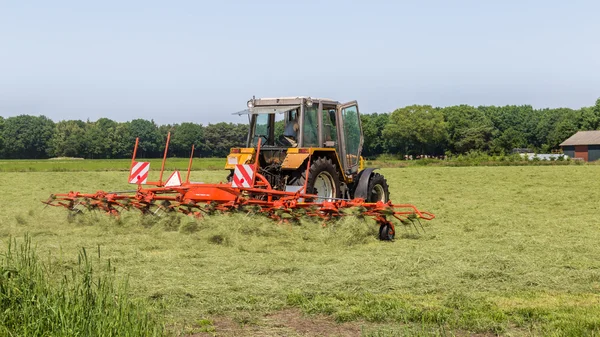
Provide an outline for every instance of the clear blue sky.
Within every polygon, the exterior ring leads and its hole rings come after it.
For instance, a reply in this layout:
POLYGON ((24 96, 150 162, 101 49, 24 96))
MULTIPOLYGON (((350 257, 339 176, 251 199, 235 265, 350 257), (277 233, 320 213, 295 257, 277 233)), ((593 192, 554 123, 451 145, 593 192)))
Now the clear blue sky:
POLYGON ((189 121, 206 124, 222 121, 246 122, 245 118, 230 115, 245 108, 245 102, 254 95, 260 97, 308 95, 345 101, 357 99, 363 113, 391 111, 398 107, 413 104, 444 106, 459 104, 483 105, 530 104, 536 107, 579 107, 593 105, 600 92, 600 1, 555 0, 453 1, 432 0, 412 1, 149 1, 0 1, 0 115, 43 114, 55 120, 112 118, 120 122, 143 117, 162 124, 189 121))

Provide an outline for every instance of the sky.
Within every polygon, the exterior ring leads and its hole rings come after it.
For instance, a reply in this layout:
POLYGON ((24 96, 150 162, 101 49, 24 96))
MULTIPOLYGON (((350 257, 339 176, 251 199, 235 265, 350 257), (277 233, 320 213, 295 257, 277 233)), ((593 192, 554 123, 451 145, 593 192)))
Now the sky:
POLYGON ((159 124, 236 122, 246 123, 246 118, 231 114, 243 110, 251 97, 305 96, 330 98, 343 102, 357 99, 361 113, 388 112, 407 105, 424 104, 436 106, 529 104, 536 108, 592 106, 600 94, 600 1, 508 0, 343 1, 339 0, 301 1, 175 1, 60 1, 0 1, 0 116, 44 115, 56 121, 69 119, 94 120, 105 117, 121 122, 139 118, 152 119, 159 124))

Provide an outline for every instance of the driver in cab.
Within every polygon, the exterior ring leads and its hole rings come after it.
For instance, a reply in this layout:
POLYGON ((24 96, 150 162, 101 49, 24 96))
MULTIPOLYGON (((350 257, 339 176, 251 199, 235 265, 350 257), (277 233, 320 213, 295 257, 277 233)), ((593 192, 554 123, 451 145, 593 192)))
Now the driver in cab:
POLYGON ((296 111, 292 111, 294 112, 290 112, 290 117, 285 127, 282 137, 287 144, 288 142, 291 147, 298 147, 297 140, 297 133, 299 129, 298 119, 298 115, 296 111))

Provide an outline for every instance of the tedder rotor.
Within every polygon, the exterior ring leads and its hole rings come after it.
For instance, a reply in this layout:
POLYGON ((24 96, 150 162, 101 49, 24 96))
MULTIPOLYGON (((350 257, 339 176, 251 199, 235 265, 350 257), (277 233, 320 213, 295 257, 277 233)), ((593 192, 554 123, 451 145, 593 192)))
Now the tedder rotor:
POLYGON ((395 235, 394 221, 413 225, 421 219, 432 220, 435 215, 421 210, 410 204, 395 204, 390 201, 387 180, 372 168, 365 168, 361 155, 363 139, 358 106, 355 101, 344 104, 328 99, 313 99, 309 97, 285 97, 281 98, 251 99, 248 103, 248 109, 237 114, 248 114, 250 125, 246 148, 232 148, 224 168, 230 171, 226 182, 214 184, 190 182, 189 178, 194 154, 193 144, 185 181, 177 170, 166 181, 162 180, 170 138, 168 134, 158 182, 148 181, 150 162, 135 161, 139 140, 136 139, 130 168, 129 183, 138 185, 136 192, 106 192, 53 194, 45 203, 52 206, 61 206, 76 212, 84 210, 100 210, 117 217, 121 210, 135 208, 146 214, 158 214, 164 212, 179 212, 199 218, 212 213, 240 211, 264 215, 279 222, 294 221, 309 217, 327 220, 348 216, 371 217, 379 226, 379 239, 392 240, 395 235))

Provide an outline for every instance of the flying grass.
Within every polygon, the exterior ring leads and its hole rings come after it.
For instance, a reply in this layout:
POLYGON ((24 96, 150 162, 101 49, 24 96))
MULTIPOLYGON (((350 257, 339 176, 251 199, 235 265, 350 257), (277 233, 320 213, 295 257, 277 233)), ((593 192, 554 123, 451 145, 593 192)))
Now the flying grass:
MULTIPOLYGON (((174 333, 191 334, 208 329, 202 320, 229 317, 241 325, 251 325, 266 333, 269 327, 262 320, 264 314, 287 308, 298 308, 308 315, 323 314, 338 322, 364 322, 364 335, 378 336, 403 335, 467 335, 473 333, 511 335, 555 335, 566 336, 597 335, 600 331, 600 280, 598 215, 600 195, 599 166, 574 166, 422 168, 381 169, 390 184, 392 201, 399 203, 409 202, 436 215, 437 220, 423 223, 425 230, 417 233, 412 226, 397 226, 396 242, 383 242, 376 240, 377 230, 372 221, 348 218, 324 225, 320 220, 278 224, 258 214, 214 215, 198 221, 184 216, 147 217, 131 211, 116 219, 97 213, 82 214, 67 222, 66 210, 53 208, 43 210, 39 202, 53 192, 130 189, 123 172, 5 173, 0 176, 3 192, 0 196, 0 238, 4 244, 9 237, 30 233, 40 252, 71 263, 83 245, 89 252, 100 245, 105 259, 110 259, 118 277, 128 277, 134 298, 148 301, 174 333)), ((194 171, 190 180, 211 182, 224 181, 227 171, 194 171)))

